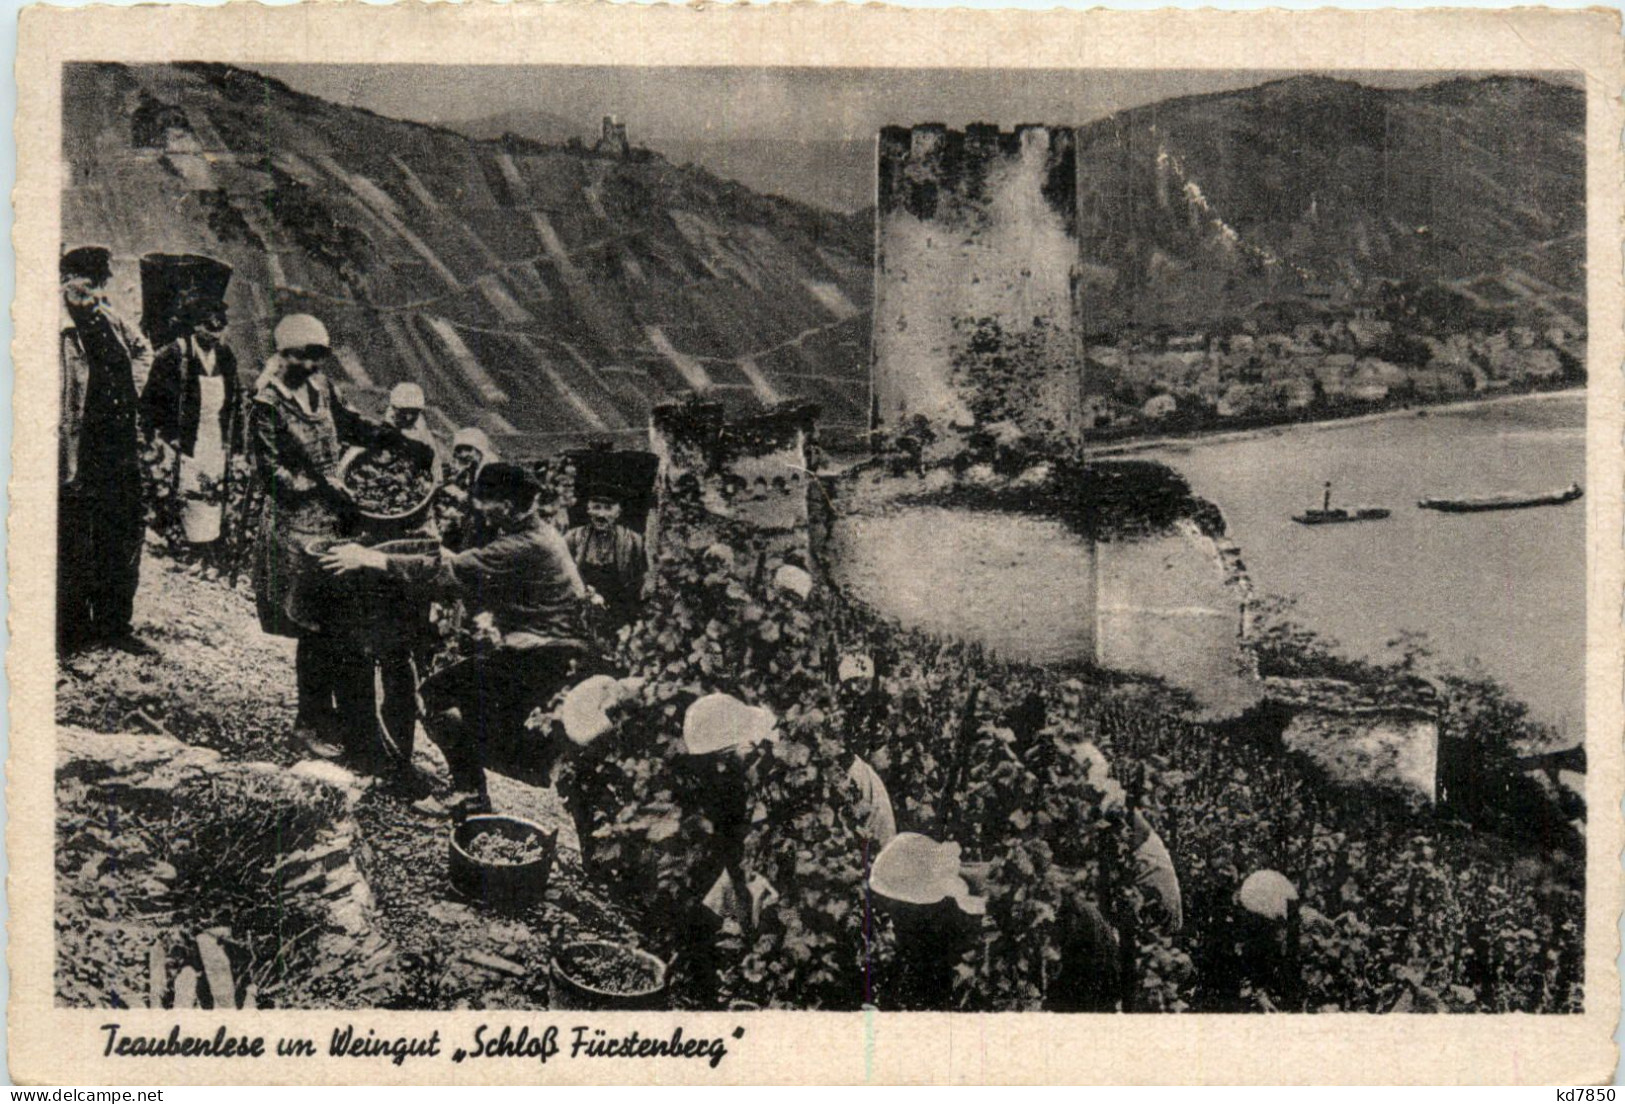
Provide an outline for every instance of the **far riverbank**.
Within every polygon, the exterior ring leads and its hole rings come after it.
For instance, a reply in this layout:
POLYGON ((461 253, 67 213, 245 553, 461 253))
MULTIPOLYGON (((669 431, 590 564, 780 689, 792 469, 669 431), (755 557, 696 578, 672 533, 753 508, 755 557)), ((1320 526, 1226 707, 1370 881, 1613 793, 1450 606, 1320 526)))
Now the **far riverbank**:
POLYGON ((1585 396, 1586 387, 1578 387, 1483 397, 1409 407, 1382 410, 1356 416, 1297 422, 1290 422, 1228 430, 1222 429, 1152 437, 1141 437, 1086 446, 1090 455, 1095 457, 1129 455, 1150 451, 1177 452, 1189 447, 1250 441, 1305 431, 1315 431, 1429 416, 1434 413, 1464 412, 1486 407, 1569 399, 1585 396))

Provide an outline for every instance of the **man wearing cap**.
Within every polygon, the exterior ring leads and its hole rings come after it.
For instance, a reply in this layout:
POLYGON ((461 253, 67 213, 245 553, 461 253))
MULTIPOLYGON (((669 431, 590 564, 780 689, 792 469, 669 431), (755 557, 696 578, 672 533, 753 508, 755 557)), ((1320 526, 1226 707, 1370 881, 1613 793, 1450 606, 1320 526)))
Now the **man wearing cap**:
POLYGON ((399 445, 400 432, 362 417, 343 402, 323 370, 332 358, 327 330, 316 317, 292 314, 278 322, 273 335, 277 349, 258 380, 252 405, 251 430, 265 501, 255 563, 256 602, 263 631, 296 639, 297 710, 294 735, 315 755, 333 759, 347 750, 360 759, 375 757, 377 739, 372 660, 337 613, 343 606, 314 556, 322 545, 356 534, 358 517, 351 497, 338 477, 338 463, 348 446, 399 445), (327 738, 331 732, 344 742, 342 748, 327 738))
POLYGON ((59 267, 62 298, 59 454, 57 633, 59 649, 67 651, 93 643, 125 641, 129 638, 144 535, 142 487, 139 453, 137 380, 147 362, 147 350, 108 303, 104 290, 111 276, 110 251, 100 247, 82 247, 63 254, 59 267))
POLYGON ((245 432, 241 390, 234 353, 224 340, 227 323, 226 305, 211 294, 196 294, 177 303, 174 320, 181 333, 158 353, 141 398, 146 436, 161 440, 175 458, 174 490, 181 502, 181 523, 185 539, 206 562, 217 566, 225 505, 229 500, 232 459, 243 453, 245 432))
POLYGON ((532 711, 548 701, 588 650, 582 625, 586 591, 559 533, 540 518, 535 505, 539 488, 531 475, 517 464, 485 464, 474 483, 471 498, 491 537, 484 545, 458 552, 443 550, 437 555, 394 555, 352 544, 337 546, 323 557, 323 565, 336 575, 362 571, 379 572, 459 598, 491 614, 499 639, 423 682, 426 730, 444 752, 455 788, 449 803, 419 803, 424 812, 438 812, 448 806, 455 816, 490 809, 485 770, 525 765, 544 750, 524 725, 532 711))
POLYGON ((571 529, 564 538, 588 589, 603 605, 607 629, 611 634, 637 618, 640 609, 647 566, 643 538, 619 523, 622 512, 622 491, 613 484, 602 480, 588 484, 584 493, 589 524, 571 529))

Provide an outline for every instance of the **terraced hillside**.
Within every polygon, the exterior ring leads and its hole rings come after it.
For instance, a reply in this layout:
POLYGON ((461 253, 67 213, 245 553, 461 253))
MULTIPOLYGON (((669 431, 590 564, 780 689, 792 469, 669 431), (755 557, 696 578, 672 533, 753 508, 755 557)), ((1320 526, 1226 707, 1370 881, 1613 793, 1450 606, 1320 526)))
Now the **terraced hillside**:
POLYGON ((307 310, 327 320, 351 389, 375 397, 398 380, 419 379, 444 418, 439 428, 478 423, 512 451, 538 452, 602 435, 641 436, 650 405, 681 392, 700 391, 742 408, 794 397, 820 402, 828 425, 860 427, 866 419, 872 243, 868 223, 752 192, 641 150, 623 158, 519 141, 486 141, 327 103, 252 72, 225 66, 76 64, 64 70, 63 241, 106 244, 115 252, 115 297, 133 306, 136 257, 152 251, 205 253, 235 265, 231 302, 239 357, 250 371, 270 350, 269 329, 281 314, 307 310))

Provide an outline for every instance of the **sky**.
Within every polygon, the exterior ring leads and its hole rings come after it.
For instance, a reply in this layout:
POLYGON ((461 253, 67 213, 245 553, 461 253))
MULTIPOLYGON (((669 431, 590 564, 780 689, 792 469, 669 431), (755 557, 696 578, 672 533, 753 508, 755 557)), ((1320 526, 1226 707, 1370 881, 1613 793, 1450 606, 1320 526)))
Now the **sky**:
MULTIPOLYGON (((323 65, 261 65, 257 69, 296 88, 340 104, 363 107, 383 115, 445 125, 508 112, 547 112, 579 126, 584 137, 595 135, 600 118, 613 113, 629 124, 631 139, 776 138, 798 140, 869 140, 882 125, 938 122, 960 127, 970 122, 1081 124, 1123 109, 1182 95, 1248 87, 1292 72, 1221 70, 1194 71, 1110 70, 719 68, 545 66, 323 65)), ((1459 74, 1351 71, 1330 74, 1382 86, 1417 86, 1459 74)))

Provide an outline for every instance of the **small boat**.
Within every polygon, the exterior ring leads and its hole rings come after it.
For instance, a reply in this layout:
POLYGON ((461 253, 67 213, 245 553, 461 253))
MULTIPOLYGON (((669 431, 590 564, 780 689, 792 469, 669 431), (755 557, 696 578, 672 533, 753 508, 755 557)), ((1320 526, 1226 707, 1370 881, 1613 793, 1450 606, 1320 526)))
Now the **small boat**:
POLYGON ((1449 512, 1474 512, 1566 504, 1582 497, 1583 491, 1578 483, 1572 483, 1565 488, 1540 494, 1507 493, 1495 495, 1450 499, 1424 498, 1417 503, 1420 508, 1449 512))
POLYGON ((1318 509, 1310 509, 1301 514, 1292 516, 1295 522, 1306 525, 1321 525, 1385 519, 1390 516, 1391 511, 1384 507, 1360 506, 1333 509, 1330 505, 1331 485, 1328 481, 1325 485, 1322 508, 1318 509))

